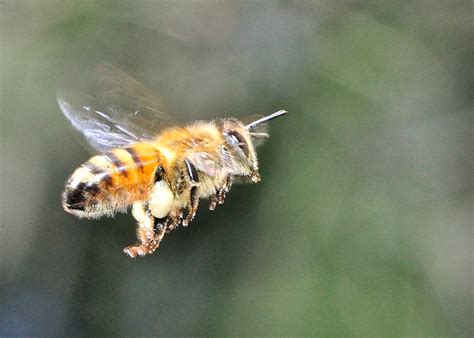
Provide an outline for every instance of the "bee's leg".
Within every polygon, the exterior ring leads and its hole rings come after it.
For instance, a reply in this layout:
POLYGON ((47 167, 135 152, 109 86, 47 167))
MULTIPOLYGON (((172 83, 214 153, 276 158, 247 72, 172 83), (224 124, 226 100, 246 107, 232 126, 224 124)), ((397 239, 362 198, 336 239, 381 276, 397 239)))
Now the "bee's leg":
POLYGON ((253 183, 257 183, 261 181, 260 175, 258 171, 258 168, 253 171, 252 172, 249 177, 250 179, 253 183))
POLYGON ((172 231, 176 228, 178 227, 178 226, 182 221, 182 217, 179 215, 175 216, 170 216, 168 222, 166 226, 166 233, 168 233, 172 231))
POLYGON ((124 252, 133 258, 139 256, 144 256, 147 254, 153 253, 158 247, 165 233, 166 227, 157 228, 157 233, 155 233, 156 218, 152 216, 150 211, 146 208, 146 203, 142 202, 135 202, 132 207, 132 215, 138 221, 137 232, 137 236, 140 243, 133 246, 129 246, 124 249, 124 252))
POLYGON ((163 224, 162 227, 166 228, 166 233, 169 233, 174 230, 180 225, 181 225, 184 218, 184 209, 177 208, 173 208, 168 215, 166 219, 166 223, 163 224))
POLYGON ((190 190, 190 197, 188 213, 185 219, 184 218, 181 222, 183 226, 187 226, 194 218, 199 204, 199 199, 197 196, 197 191, 198 187, 197 186, 193 186, 190 190))
POLYGON ((154 251, 158 248, 164 236, 167 232, 167 228, 166 223, 164 226, 161 222, 162 219, 154 218, 154 225, 156 230, 155 231, 155 235, 153 243, 156 245, 153 250, 154 251))
POLYGON ((234 176, 230 175, 224 180, 224 184, 220 187, 216 191, 215 195, 211 196, 211 201, 209 207, 210 210, 215 210, 215 209, 217 205, 218 204, 222 205, 224 202, 226 193, 229 192, 233 182, 233 177, 234 176))
POLYGON ((223 186, 217 191, 216 195, 218 204, 223 204, 224 202, 226 193, 229 192, 230 189, 232 185, 233 179, 233 177, 232 176, 228 176, 224 182, 223 186))
POLYGON ((191 188, 189 194, 188 214, 185 219, 183 219, 181 223, 183 226, 187 226, 194 218, 199 204, 199 199, 197 193, 198 193, 199 177, 196 169, 194 165, 187 159, 184 160, 186 166, 187 172, 191 182, 191 188))
POLYGON ((212 195, 210 198, 209 210, 213 211, 213 209, 214 211, 217 205, 217 195, 212 195))

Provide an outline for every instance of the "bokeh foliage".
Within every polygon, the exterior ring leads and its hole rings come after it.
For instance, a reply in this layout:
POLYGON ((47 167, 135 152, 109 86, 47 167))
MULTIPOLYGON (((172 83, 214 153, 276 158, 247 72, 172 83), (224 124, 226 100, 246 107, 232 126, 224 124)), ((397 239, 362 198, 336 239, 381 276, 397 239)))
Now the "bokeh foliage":
POLYGON ((1 245, 0 336, 102 335, 221 336, 334 336, 379 337, 402 336, 472 336, 472 138, 472 4, 467 1, 264 1, 260 2, 170 1, 2 1, 1 6, 2 59, 1 100, 1 245), (211 214, 203 203, 193 224, 168 235, 157 253, 149 257, 131 261, 120 250, 134 241, 134 222, 129 214, 98 221, 78 220, 62 211, 59 196, 68 175, 89 156, 73 139, 55 101, 55 91, 81 78, 85 69, 105 60, 122 68, 164 96, 180 120, 266 113, 286 108, 291 114, 271 124, 271 138, 259 151, 263 181, 257 185, 234 186, 224 205, 211 214))

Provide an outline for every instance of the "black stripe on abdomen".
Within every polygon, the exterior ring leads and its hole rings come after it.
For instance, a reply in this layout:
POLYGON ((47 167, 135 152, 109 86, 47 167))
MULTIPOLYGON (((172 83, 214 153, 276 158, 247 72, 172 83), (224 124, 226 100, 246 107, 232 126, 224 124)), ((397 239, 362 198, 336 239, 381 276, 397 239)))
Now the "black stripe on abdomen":
POLYGON ((104 155, 103 156, 116 167, 116 169, 126 177, 128 177, 128 173, 125 165, 116 155, 111 152, 104 155))
POLYGON ((67 187, 63 195, 63 199, 65 206, 69 209, 84 211, 86 208, 86 204, 90 203, 100 192, 100 189, 98 185, 94 183, 89 184, 82 182, 75 187, 67 187))
POLYGON ((99 180, 103 182, 105 182, 104 183, 106 187, 110 187, 113 185, 113 181, 111 176, 109 174, 107 169, 101 168, 97 166, 89 161, 84 163, 81 166, 89 171, 93 174, 99 176, 99 180))
POLYGON ((89 161, 84 163, 81 166, 88 170, 89 171, 94 174, 101 174, 105 172, 106 171, 102 168, 100 168, 95 165, 89 161))
POLYGON ((136 150, 132 148, 126 148, 123 150, 125 150, 129 153, 135 164, 140 170, 143 170, 143 164, 136 150))

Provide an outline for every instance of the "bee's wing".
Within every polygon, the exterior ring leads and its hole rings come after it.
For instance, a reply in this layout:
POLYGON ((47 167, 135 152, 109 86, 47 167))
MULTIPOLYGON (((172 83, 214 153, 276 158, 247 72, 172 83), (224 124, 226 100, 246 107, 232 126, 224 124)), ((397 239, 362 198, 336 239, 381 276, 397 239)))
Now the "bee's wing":
MULTIPOLYGON (((234 171, 234 164, 231 156, 227 151, 221 150, 218 155, 207 152, 194 152, 187 155, 187 159, 196 167, 196 169, 205 173, 210 176, 215 176, 224 173, 224 175, 232 175, 236 174, 234 171)), ((247 177, 234 176, 234 183, 247 183, 251 181, 251 179, 247 177)))
POLYGON ((92 75, 92 82, 94 86, 92 89, 97 99, 104 108, 106 113, 110 115, 120 126, 131 131, 143 132, 143 137, 152 137, 161 130, 171 124, 167 109, 163 103, 161 98, 146 87, 139 81, 135 79, 123 71, 109 64, 102 63, 93 68, 92 75))
POLYGON ((57 101, 63 113, 70 122, 73 128, 82 135, 82 139, 88 143, 80 142, 86 148, 93 151, 106 152, 118 147, 122 147, 140 141, 140 136, 121 127, 109 114, 105 113, 96 100, 92 97, 86 94, 77 91, 69 90, 62 90, 57 92, 57 101), (88 146, 93 148, 92 150, 88 146))
POLYGON ((218 154, 214 154, 207 151, 194 151, 186 156, 196 168, 210 176, 214 176, 220 171, 224 171, 229 174, 232 174, 233 166, 232 159, 229 153, 223 148, 219 150, 218 154))
POLYGON ((74 128, 82 134, 83 138, 95 151, 106 152, 118 147, 123 147, 142 140, 152 138, 162 129, 171 124, 159 97, 151 92, 141 83, 117 68, 108 64, 101 64, 93 68, 89 81, 91 85, 90 91, 95 95, 89 95, 77 90, 61 90, 57 92, 57 101, 62 111, 74 128))

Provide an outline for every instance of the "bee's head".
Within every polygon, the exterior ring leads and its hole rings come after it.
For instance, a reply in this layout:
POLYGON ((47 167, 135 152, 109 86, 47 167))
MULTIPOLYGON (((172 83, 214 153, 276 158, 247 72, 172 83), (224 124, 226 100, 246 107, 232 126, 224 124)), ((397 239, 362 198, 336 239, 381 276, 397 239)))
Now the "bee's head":
POLYGON ((251 179, 256 182, 259 181, 258 170, 258 162, 255 148, 258 143, 261 143, 261 140, 267 138, 268 134, 261 128, 267 121, 287 113, 282 110, 272 114, 255 120, 248 124, 245 124, 236 119, 221 119, 221 129, 229 150, 240 163, 249 169, 251 179))
POLYGON ((248 167, 252 171, 258 171, 258 166, 256 154, 249 132, 243 123, 233 118, 229 118, 220 120, 221 124, 221 130, 227 145, 226 147, 228 152, 240 163, 248 167))

